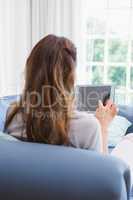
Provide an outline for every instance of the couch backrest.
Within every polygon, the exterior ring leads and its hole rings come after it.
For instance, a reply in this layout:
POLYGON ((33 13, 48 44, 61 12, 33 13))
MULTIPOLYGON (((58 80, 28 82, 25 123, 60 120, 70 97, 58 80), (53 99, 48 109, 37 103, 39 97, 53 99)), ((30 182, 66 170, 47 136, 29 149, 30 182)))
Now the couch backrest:
POLYGON ((127 119, 133 123, 133 106, 121 105, 119 107, 119 113, 118 114, 122 116, 127 118, 127 119))
POLYGON ((130 183, 130 173, 128 168, 125 163, 117 159, 110 156, 104 156, 92 151, 76 149, 75 148, 51 145, 39 144, 35 143, 21 142, 0 141, 0 199, 3 200, 47 200, 107 200, 125 200, 129 199, 130 183))

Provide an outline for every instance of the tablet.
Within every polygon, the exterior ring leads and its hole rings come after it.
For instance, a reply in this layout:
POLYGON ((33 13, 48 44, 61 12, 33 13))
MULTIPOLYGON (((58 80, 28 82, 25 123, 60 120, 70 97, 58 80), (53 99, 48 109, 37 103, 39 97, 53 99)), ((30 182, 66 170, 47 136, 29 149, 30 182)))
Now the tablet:
POLYGON ((98 105, 98 101, 101 100, 103 103, 105 105, 108 99, 111 99, 114 103, 115 99, 115 87, 110 85, 95 86, 87 85, 77 85, 76 88, 75 92, 76 102, 76 109, 80 111, 95 111, 98 105))

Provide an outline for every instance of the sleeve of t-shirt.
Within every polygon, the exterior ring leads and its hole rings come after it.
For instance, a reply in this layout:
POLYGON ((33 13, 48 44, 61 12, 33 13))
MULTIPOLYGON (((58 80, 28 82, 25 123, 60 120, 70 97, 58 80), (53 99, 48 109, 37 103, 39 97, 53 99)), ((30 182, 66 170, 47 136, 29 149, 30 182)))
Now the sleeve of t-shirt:
POLYGON ((71 145, 78 148, 94 150, 95 151, 101 152, 101 129, 100 125, 98 121, 94 115, 85 113, 80 116, 79 116, 71 121, 70 130, 70 134, 69 134, 71 145))

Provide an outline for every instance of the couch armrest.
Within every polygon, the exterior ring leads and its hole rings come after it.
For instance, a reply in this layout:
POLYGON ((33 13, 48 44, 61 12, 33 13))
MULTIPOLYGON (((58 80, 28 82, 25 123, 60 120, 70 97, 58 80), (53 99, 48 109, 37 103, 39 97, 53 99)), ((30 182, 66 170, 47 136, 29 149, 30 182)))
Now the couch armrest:
POLYGON ((0 141, 0 199, 5 200, 45 200, 55 200, 53 199, 62 200, 126 200, 129 198, 130 182, 130 173, 128 167, 121 161, 110 156, 103 156, 92 151, 75 149, 70 147, 56 146, 42 144, 18 142, 4 141, 0 141))

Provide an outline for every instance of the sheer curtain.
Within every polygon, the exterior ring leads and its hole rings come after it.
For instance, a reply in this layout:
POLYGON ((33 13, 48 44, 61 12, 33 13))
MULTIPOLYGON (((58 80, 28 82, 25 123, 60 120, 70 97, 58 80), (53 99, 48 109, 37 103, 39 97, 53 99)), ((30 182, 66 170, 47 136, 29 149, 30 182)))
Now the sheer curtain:
POLYGON ((12 1, 8 0, 1 0, 0 3, 0 95, 16 94, 20 89, 22 80, 22 74, 26 56, 30 48, 30 42, 29 37, 30 39, 29 30, 29 14, 30 6, 29 1, 25 0, 21 1, 13 0, 12 1))
POLYGON ((20 93, 23 86, 23 78, 25 62, 28 55, 31 49, 35 44, 38 40, 46 35, 51 33, 68 37, 75 43, 79 50, 78 52, 79 58, 80 76, 80 80, 83 80, 82 74, 84 74, 84 67, 81 67, 81 63, 83 66, 83 54, 82 33, 84 28, 84 24, 82 20, 82 0, 25 0, 21 1, 15 0, 1 0, 0 3, 0 96, 20 93))

